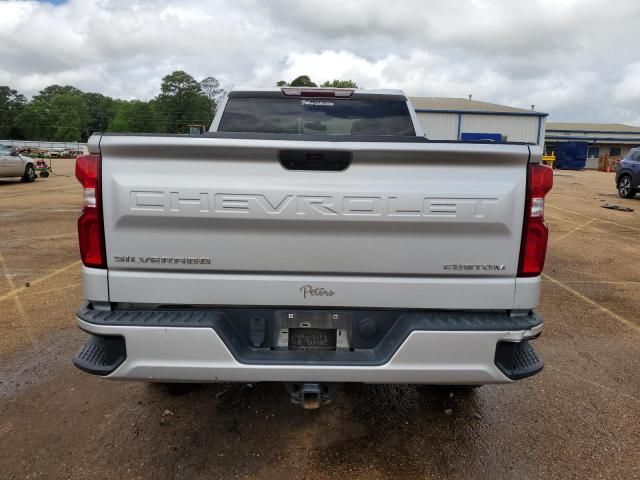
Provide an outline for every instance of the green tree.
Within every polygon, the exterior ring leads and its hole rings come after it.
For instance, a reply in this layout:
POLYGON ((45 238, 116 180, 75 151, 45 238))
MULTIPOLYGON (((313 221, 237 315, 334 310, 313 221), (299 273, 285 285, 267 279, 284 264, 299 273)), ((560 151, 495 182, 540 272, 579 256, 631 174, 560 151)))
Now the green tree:
POLYGON ((216 77, 208 77, 199 83, 190 75, 182 71, 176 71, 163 78, 160 95, 149 101, 126 101, 114 99, 96 92, 85 93, 73 86, 49 85, 27 102, 24 97, 8 87, 0 87, 0 137, 6 136, 38 140, 69 141, 86 141, 89 135, 97 131, 132 132, 162 132, 181 133, 186 132, 189 125, 209 126, 215 112, 216 99, 225 92, 216 77))
MULTIPOLYGON (((301 75, 296 78, 289 83, 284 80, 277 81, 275 86, 313 87, 317 87, 317 84, 312 81, 308 75, 301 75)), ((335 79, 331 81, 325 81, 320 87, 339 88, 358 88, 357 83, 351 80, 341 80, 335 79)))
POLYGON ((317 87, 317 84, 312 81, 308 75, 301 75, 294 79, 290 84, 290 86, 297 87, 317 87))
POLYGON ((48 104, 55 96, 65 94, 82 95, 81 91, 75 87, 67 85, 68 86, 62 86, 55 84, 47 87, 40 91, 39 94, 34 96, 33 99, 35 101, 42 101, 48 104))
POLYGON ((89 109, 82 94, 70 93, 62 93, 52 97, 50 103, 50 114, 53 121, 54 128, 51 136, 51 140, 56 141, 87 141, 90 121, 89 109))
POLYGON ((200 82, 200 86, 202 90, 205 95, 209 100, 211 104, 211 115, 215 116, 219 98, 224 95, 225 91, 217 78, 211 76, 205 78, 200 82))
POLYGON ((89 118, 88 131, 89 135, 95 132, 103 132, 107 131, 108 127, 115 116, 117 108, 116 101, 109 97, 98 93, 84 93, 83 96, 88 109, 89 118))
POLYGON ((156 111, 158 124, 156 129, 161 132, 176 133, 184 133, 189 125, 208 125, 212 119, 212 105, 210 100, 203 91, 199 83, 190 75, 183 71, 176 71, 162 78, 161 93, 156 99, 157 107, 156 111))
POLYGON ((21 111, 15 118, 15 126, 18 132, 18 137, 29 140, 50 140, 52 131, 52 121, 49 114, 49 108, 44 102, 40 101, 32 100, 21 111))
POLYGON ((38 93, 22 110, 20 114, 16 116, 15 122, 18 130, 23 138, 30 139, 61 141, 85 141, 88 137, 91 118, 84 94, 77 88, 69 86, 50 85, 38 93))
POLYGON ((138 100, 128 101, 117 100, 116 103, 116 113, 107 130, 113 132, 148 133, 152 133, 157 131, 155 120, 155 114, 152 102, 146 102, 138 100))
POLYGON ((322 87, 341 88, 358 88, 358 86, 355 81, 349 80, 341 80, 335 79, 331 81, 326 81, 321 85, 322 87))
POLYGON ((17 115, 21 112, 26 102, 26 100, 24 96, 8 86, 0 86, 0 138, 3 139, 14 138, 19 136, 18 130, 15 123, 17 115))

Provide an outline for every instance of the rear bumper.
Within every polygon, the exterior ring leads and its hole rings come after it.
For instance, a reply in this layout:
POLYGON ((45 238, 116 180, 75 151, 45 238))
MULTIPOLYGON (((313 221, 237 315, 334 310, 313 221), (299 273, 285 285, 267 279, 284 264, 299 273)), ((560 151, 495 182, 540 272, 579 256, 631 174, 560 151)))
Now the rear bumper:
POLYGON ((412 383, 421 384, 473 384, 504 383, 538 373, 543 366, 527 342, 542 333, 542 319, 535 314, 515 318, 508 315, 473 313, 426 314, 402 313, 375 348, 360 352, 323 352, 324 356, 309 356, 308 352, 277 352, 267 349, 244 348, 241 339, 225 330, 224 323, 232 323, 223 312, 138 312, 99 312, 83 307, 76 317, 78 326, 93 336, 74 362, 84 370, 111 378, 171 382, 257 382, 261 381, 316 382, 412 383), (94 359, 98 348, 102 364, 97 370, 85 361, 87 347, 94 359), (107 351, 112 344, 119 345, 114 352, 107 351), (528 365, 520 365, 520 357, 527 359, 528 365), (117 359, 111 366, 108 358, 117 359), (120 339, 105 343, 103 339, 120 339))

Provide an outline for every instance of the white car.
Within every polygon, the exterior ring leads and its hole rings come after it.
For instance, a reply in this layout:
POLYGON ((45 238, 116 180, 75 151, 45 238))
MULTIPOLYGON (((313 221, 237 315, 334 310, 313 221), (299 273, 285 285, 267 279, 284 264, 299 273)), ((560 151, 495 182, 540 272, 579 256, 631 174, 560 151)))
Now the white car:
POLYGON ((17 177, 21 177, 23 182, 33 182, 37 177, 33 159, 19 154, 16 149, 6 145, 0 145, 0 178, 17 177))

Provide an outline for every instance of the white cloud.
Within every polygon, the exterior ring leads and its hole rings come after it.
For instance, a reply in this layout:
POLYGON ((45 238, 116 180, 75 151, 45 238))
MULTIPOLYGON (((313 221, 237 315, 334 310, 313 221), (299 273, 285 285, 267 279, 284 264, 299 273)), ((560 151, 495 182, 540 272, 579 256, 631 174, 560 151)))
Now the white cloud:
POLYGON ((486 97, 494 97, 500 94, 502 90, 508 86, 508 80, 498 73, 473 62, 467 65, 445 57, 421 50, 415 50, 404 56, 400 56, 392 54, 376 60, 368 60, 348 51, 323 51, 319 53, 296 53, 288 56, 283 77, 294 78, 298 75, 305 73, 320 81, 337 78, 350 79, 367 88, 396 88, 405 90, 413 95, 436 96, 465 96, 473 91, 486 97))
POLYGON ((98 91, 123 98, 151 98, 157 94, 162 76, 181 68, 198 78, 215 74, 227 86, 243 84, 270 85, 306 73, 319 82, 335 78, 350 78, 369 88, 401 88, 411 95, 463 96, 472 93, 474 98, 549 111, 555 120, 613 121, 640 122, 640 62, 636 59, 640 41, 637 31, 640 2, 628 0, 612 3, 601 0, 541 0, 521 2, 506 0, 404 0, 389 4, 388 0, 347 1, 341 0, 182 0, 72 0, 59 6, 33 2, 0 2, 0 59, 0 81, 30 96, 50 83, 72 84, 86 91, 98 91))
POLYGON ((625 69, 622 77, 617 85, 616 84, 613 91, 615 100, 621 103, 629 101, 640 101, 640 61, 628 65, 625 69))

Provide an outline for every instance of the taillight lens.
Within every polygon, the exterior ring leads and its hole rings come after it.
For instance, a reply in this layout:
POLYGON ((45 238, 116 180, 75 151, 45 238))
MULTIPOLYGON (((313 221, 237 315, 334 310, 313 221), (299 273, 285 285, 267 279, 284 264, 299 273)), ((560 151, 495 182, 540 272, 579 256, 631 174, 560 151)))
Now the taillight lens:
POLYGON ((518 277, 532 277, 540 275, 544 267, 548 238, 548 229, 544 221, 544 197, 551 190, 553 183, 553 170, 548 166, 537 164, 531 164, 528 171, 527 186, 527 194, 525 204, 525 214, 519 261, 518 277))
POLYGON ((81 257, 84 265, 93 268, 106 268, 106 258, 104 246, 104 237, 100 185, 101 157, 97 154, 77 156, 75 172, 76 177, 83 187, 83 209, 78 221, 78 234, 81 257))

